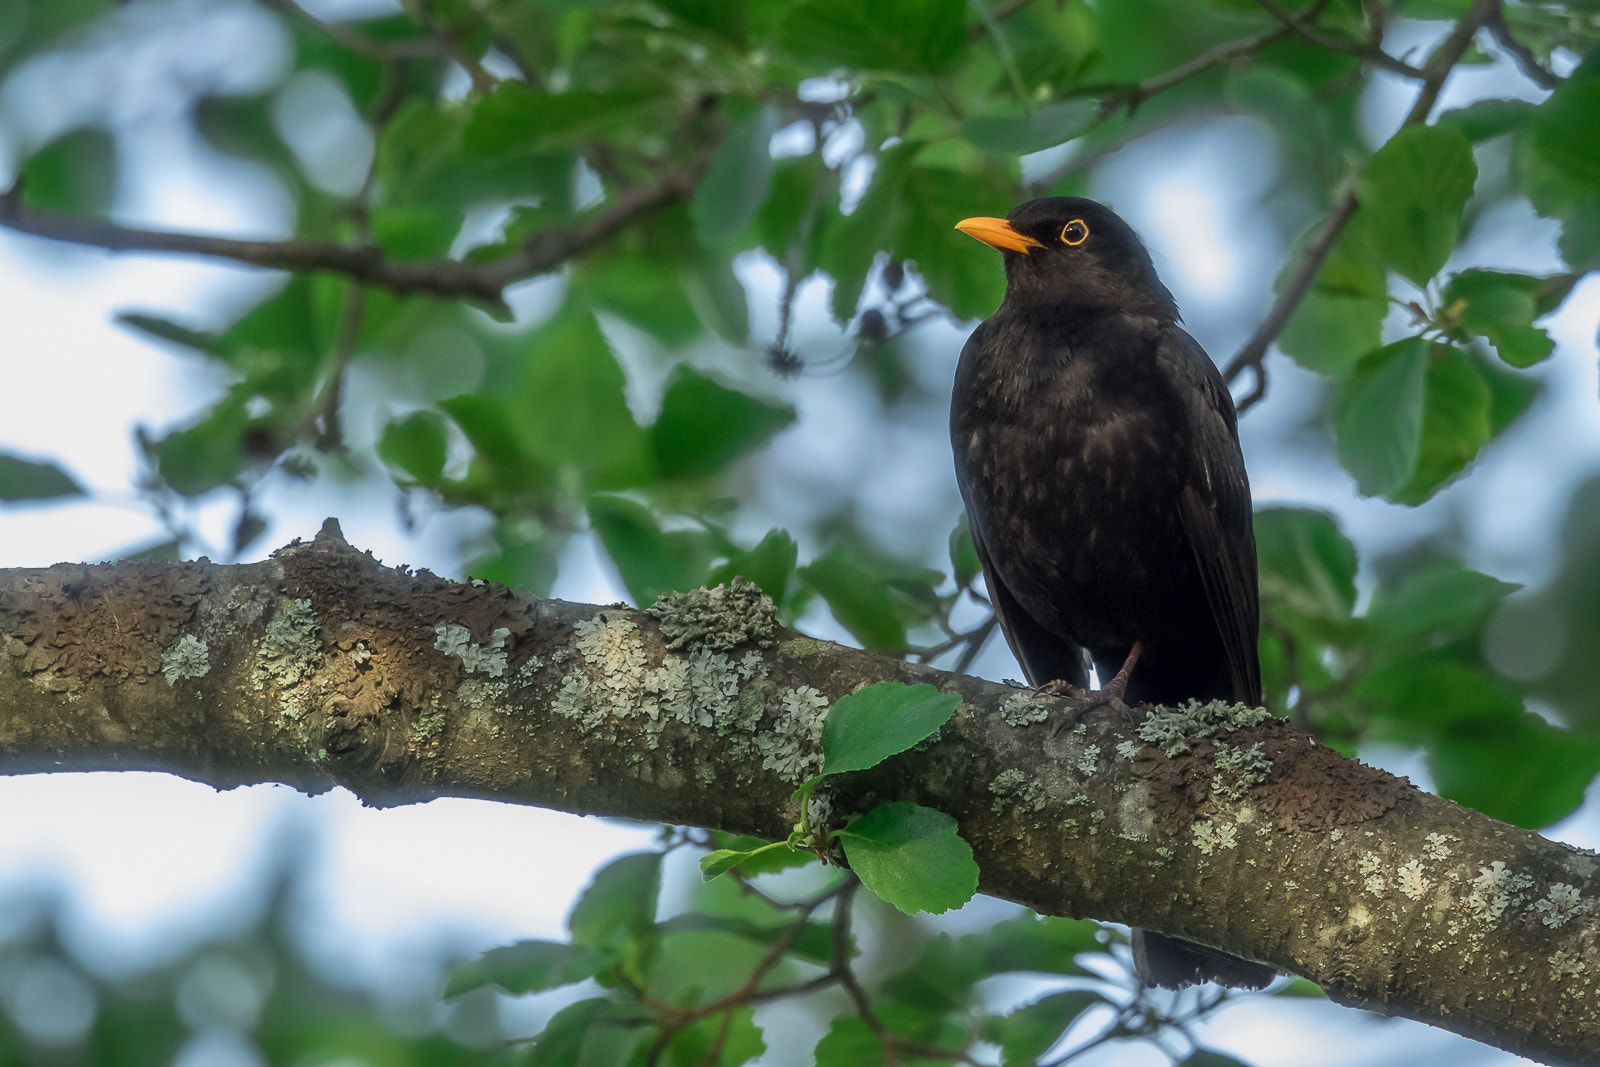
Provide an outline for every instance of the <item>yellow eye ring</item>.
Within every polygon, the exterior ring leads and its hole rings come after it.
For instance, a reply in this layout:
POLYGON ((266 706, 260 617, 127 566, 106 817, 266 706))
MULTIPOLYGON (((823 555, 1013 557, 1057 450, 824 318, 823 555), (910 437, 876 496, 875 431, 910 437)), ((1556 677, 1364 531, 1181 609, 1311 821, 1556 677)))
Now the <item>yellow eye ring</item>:
POLYGON ((1082 219, 1073 219, 1066 224, 1061 232, 1060 239, 1064 244, 1074 247, 1081 245, 1089 237, 1089 229, 1082 219))

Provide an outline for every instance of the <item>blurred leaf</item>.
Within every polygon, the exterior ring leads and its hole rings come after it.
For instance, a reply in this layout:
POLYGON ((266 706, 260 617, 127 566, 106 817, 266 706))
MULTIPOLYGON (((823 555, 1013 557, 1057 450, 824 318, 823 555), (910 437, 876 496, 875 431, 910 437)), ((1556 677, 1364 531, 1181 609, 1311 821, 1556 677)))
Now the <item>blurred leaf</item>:
POLYGON ((884 577, 868 570, 842 546, 837 546, 829 553, 798 569, 797 573, 805 585, 825 600, 837 621, 867 648, 897 649, 905 647, 907 640, 906 626, 892 599, 893 595, 884 577))
POLYGON ((1186 1058, 1179 1063, 1178 1067, 1251 1067, 1248 1063, 1228 1055, 1204 1048, 1196 1047, 1186 1058))
POLYGON ((734 125, 714 154, 709 168, 698 188, 691 206, 691 215, 696 233, 704 243, 714 243, 740 230, 753 219, 766 198, 772 182, 773 166, 769 145, 779 126, 779 115, 776 107, 769 104, 758 109, 734 125))
POLYGON ((534 335, 514 400, 514 426, 521 445, 529 455, 553 468, 570 467, 583 473, 592 489, 613 489, 641 483, 649 478, 652 466, 645 432, 637 425, 625 399, 625 377, 591 312, 572 302, 534 335))
POLYGON ((611 1067, 628 1062, 632 1052, 643 1040, 648 1017, 635 1008, 602 997, 585 1000, 564 1007, 554 1015, 539 1034, 525 1061, 526 1067, 611 1067))
POLYGON ((532 460, 522 448, 512 414, 498 397, 476 394, 465 394, 440 401, 439 406, 458 426, 476 451, 479 465, 491 473, 497 482, 497 489, 506 492, 519 492, 544 484, 550 475, 543 465, 532 460))
POLYGON ((793 8, 782 28, 781 47, 795 57, 822 70, 838 68, 858 68, 936 74, 959 55, 967 39, 967 6, 964 0, 804 0, 793 8))
POLYGON ((245 439, 247 424, 243 404, 235 400, 225 400, 191 428, 172 432, 154 444, 154 452, 162 478, 175 491, 186 496, 198 496, 231 482, 246 464, 245 439))
POLYGON ((944 813, 905 801, 881 804, 837 833, 851 867, 867 888, 907 915, 923 911, 941 913, 966 903, 976 891, 979 873, 969 846, 959 837, 955 820, 944 813))
POLYGON ((643 935, 654 924, 660 887, 661 852, 642 852, 625 855, 602 867, 575 905, 566 923, 575 945, 599 947, 626 937, 643 935))
POLYGON ((1541 312, 1535 300, 1547 280, 1527 275, 1483 270, 1467 270, 1453 276, 1443 291, 1443 303, 1448 309, 1460 302, 1460 320, 1464 329, 1487 337, 1503 360, 1514 367, 1529 367, 1545 359, 1553 352, 1554 344, 1546 332, 1532 325, 1541 312))
POLYGON ((1581 78, 1573 77, 1561 84, 1535 111, 1532 122, 1533 143, 1538 152, 1551 164, 1572 180, 1592 189, 1600 188, 1600 78, 1581 78))
POLYGON ((1009 155, 1024 154, 1061 144, 1083 133, 1094 121, 1098 112, 1097 104, 1087 99, 1070 99, 1024 111, 1016 110, 1010 114, 991 114, 967 116, 962 123, 962 135, 969 142, 983 149, 1009 155))
POLYGON ((1104 1001, 1099 994, 1090 990, 1070 990, 1049 995, 1014 1011, 1000 1020, 996 1036, 1001 1047, 1003 1067, 1030 1067, 1063 1036, 1068 1027, 1087 1009, 1104 1001))
POLYGON ((1414 473, 1406 485, 1388 496, 1397 502, 1414 505, 1422 503, 1472 461, 1490 437, 1491 396, 1489 388, 1466 353, 1454 347, 1436 346, 1425 377, 1426 400, 1417 461, 1414 473))
POLYGON ((1592 271, 1600 268, 1600 192, 1579 202, 1562 218, 1562 231, 1558 244, 1563 258, 1573 271, 1592 271))
POLYGON ((613 959, 611 953, 598 949, 574 944, 537 940, 527 940, 486 952, 479 958, 456 968, 447 981, 443 996, 448 999, 492 983, 513 994, 536 992, 582 981, 593 976, 613 959))
POLYGON ((694 589, 706 583, 713 550, 709 538, 702 529, 663 531, 647 507, 623 497, 598 494, 589 498, 587 506, 591 525, 618 569, 635 605, 650 605, 664 592, 694 589))
POLYGON ((1349 619, 1356 597, 1357 554, 1353 545, 1340 531, 1334 517, 1324 512, 1270 506, 1254 513, 1254 528, 1260 572, 1261 599, 1265 613, 1285 616, 1283 621, 1295 623, 1309 622, 1335 626, 1349 619))
POLYGON ((1471 141, 1476 143, 1506 134, 1524 126, 1535 113, 1535 106, 1528 100, 1490 98, 1476 101, 1464 107, 1445 111, 1438 118, 1438 123, 1453 125, 1471 141))
POLYGON ((780 609, 786 601, 789 584, 797 563, 798 548, 792 537, 785 530, 775 529, 768 532, 761 542, 749 551, 731 556, 727 562, 713 569, 707 581, 708 587, 726 583, 737 575, 757 584, 780 609))
POLYGON ((833 219, 828 227, 821 252, 820 264, 835 280, 831 305, 834 316, 844 322, 854 316, 864 285, 878 254, 892 246, 902 187, 909 171, 911 158, 922 146, 913 142, 894 146, 878 155, 871 183, 851 214, 833 219))
POLYGON ((440 481, 447 456, 447 441, 443 418, 432 411, 416 411, 405 417, 388 423, 377 445, 378 456, 391 466, 406 473, 420 485, 436 486, 440 481))
POLYGON ((930 684, 907 685, 899 682, 880 682, 838 699, 829 709, 822 733, 822 745, 825 757, 822 774, 835 774, 867 769, 929 737, 948 721, 962 701, 958 694, 941 692, 930 684))
POLYGON ((796 413, 790 406, 758 398, 727 387, 685 363, 675 369, 663 396, 661 413, 648 432, 657 467, 665 478, 684 479, 709 477, 765 444, 770 438, 793 421, 796 413))
POLYGON ((0 501, 9 502, 54 499, 69 496, 86 495, 82 486, 54 462, 26 460, 11 454, 0 453, 0 501))
POLYGON ((997 923, 978 939, 985 974, 1028 972, 1068 975, 1087 974, 1076 962, 1077 954, 1104 950, 1099 937, 1100 926, 1092 921, 1040 916, 1028 913, 997 923))
POLYGON ((1464 567, 1453 559, 1437 558, 1408 573, 1395 586, 1382 588, 1375 594, 1366 614, 1380 648, 1394 641, 1422 639, 1431 644, 1476 633, 1500 602, 1520 587, 1464 567))
POLYGON ((431 205, 380 206, 372 211, 370 222, 373 238, 385 254, 396 259, 439 259, 447 256, 463 222, 463 213, 457 210, 431 205))
POLYGON ((948 541, 949 552, 955 584, 960 589, 979 576, 981 567, 964 513, 950 533, 948 541))
POLYGON ((102 216, 110 209, 117 186, 118 168, 115 144, 109 133, 96 127, 85 127, 65 134, 30 155, 22 164, 22 204, 27 208, 84 216, 102 216))
MULTIPOLYGON (((792 914, 787 921, 775 923, 761 923, 746 919, 685 912, 658 925, 657 930, 662 935, 692 931, 717 930, 761 945, 770 946, 789 938, 788 954, 823 966, 830 961, 832 954, 833 928, 830 922, 808 921, 797 930, 792 914)), ((780 841, 772 851, 796 854, 780 841)), ((809 853, 801 852, 800 856, 809 857, 809 853)))
POLYGON ((1413 126, 1401 130, 1370 159, 1360 184, 1362 212, 1368 216, 1372 241, 1389 266, 1422 287, 1441 269, 1456 244, 1463 208, 1473 192, 1477 171, 1469 140, 1454 126, 1413 126))
POLYGON ((618 314, 655 337, 669 348, 679 347, 700 336, 703 330, 700 318, 683 287, 683 282, 675 266, 659 257, 631 251, 614 257, 585 277, 597 306, 618 314))
POLYGON ((761 1030, 755 1025, 752 1007, 742 1006, 730 1012, 708 1017, 678 1031, 667 1044, 658 1062, 661 1067, 736 1067, 760 1056, 767 1049, 761 1030))
POLYGON ((559 93, 539 92, 521 81, 503 80, 473 105, 462 143, 468 153, 488 157, 515 155, 540 150, 619 129, 625 123, 638 119, 645 108, 664 113, 667 102, 647 88, 602 92, 578 89, 559 93))
POLYGON ((1542 828, 1572 813, 1582 802, 1585 790, 1600 770, 1600 745, 1592 736, 1551 726, 1535 715, 1524 713, 1514 717, 1479 718, 1454 723, 1428 747, 1428 763, 1440 794, 1493 817, 1530 829, 1542 828))
POLYGON ((974 213, 982 206, 1003 201, 1009 193, 962 172, 918 166, 909 170, 902 192, 903 199, 899 225, 893 234, 893 251, 898 258, 913 263, 933 297, 960 319, 981 318, 992 314, 1004 295, 1004 271, 998 255, 991 249, 954 229, 955 222, 974 213))
POLYGON ((681 264, 681 281, 690 302, 704 324, 730 345, 741 348, 749 343, 749 306, 746 291, 733 270, 732 259, 716 252, 703 250, 681 264))
POLYGON ((1392 496, 1406 486, 1416 471, 1421 446, 1431 343, 1421 338, 1409 338, 1383 347, 1363 359, 1346 382, 1341 383, 1334 400, 1334 423, 1340 462, 1355 478, 1362 495, 1392 496))
POLYGON ((839 1015, 832 1020, 828 1030, 819 1041, 814 1052, 816 1067, 885 1067, 883 1043, 867 1023, 857 1016, 839 1015))

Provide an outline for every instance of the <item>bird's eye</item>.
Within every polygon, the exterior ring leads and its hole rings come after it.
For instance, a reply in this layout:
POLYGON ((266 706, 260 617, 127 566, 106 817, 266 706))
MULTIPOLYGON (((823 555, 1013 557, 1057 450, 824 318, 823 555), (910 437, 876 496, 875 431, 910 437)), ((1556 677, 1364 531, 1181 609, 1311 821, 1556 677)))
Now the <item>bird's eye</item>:
POLYGON ((1066 224, 1061 232, 1061 241, 1068 246, 1079 246, 1089 237, 1089 230, 1086 224, 1080 219, 1074 219, 1066 224))

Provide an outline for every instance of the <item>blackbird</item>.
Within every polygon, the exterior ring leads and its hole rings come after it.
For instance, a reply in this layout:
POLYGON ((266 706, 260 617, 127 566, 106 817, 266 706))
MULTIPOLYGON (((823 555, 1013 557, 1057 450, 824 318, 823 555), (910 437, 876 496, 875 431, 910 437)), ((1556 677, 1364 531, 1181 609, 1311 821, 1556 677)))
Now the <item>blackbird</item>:
MULTIPOLYGON (((1030 684, 1076 694, 1081 706, 1117 700, 1169 704, 1217 698, 1260 705, 1257 573, 1250 494, 1230 391, 1203 348, 1179 326, 1179 311, 1138 237, 1121 218, 1094 200, 1051 196, 1021 204, 1005 218, 969 218, 956 228, 1002 252, 1008 286, 999 310, 976 328, 962 350, 953 388, 951 431, 956 473, 975 547, 1000 625, 1030 684), (1100 694, 1087 693, 1086 651, 1105 685, 1100 694)), ((1146 983, 1175 989, 1203 980, 1256 989, 1272 980, 1274 969, 1180 939, 1135 929, 1132 940, 1138 972, 1146 983)))

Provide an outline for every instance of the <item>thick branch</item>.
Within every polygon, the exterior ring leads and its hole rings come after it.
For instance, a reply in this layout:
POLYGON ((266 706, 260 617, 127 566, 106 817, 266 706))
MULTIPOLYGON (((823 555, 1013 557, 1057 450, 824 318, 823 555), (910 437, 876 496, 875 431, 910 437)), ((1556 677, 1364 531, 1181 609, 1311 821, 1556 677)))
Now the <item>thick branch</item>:
POLYGON ((778 630, 752 586, 665 600, 653 613, 535 600, 505 588, 389 569, 346 545, 331 522, 319 537, 252 566, 135 563, 0 572, 0 770, 162 769, 222 787, 274 780, 317 791, 341 783, 373 803, 409 803, 448 793, 782 838, 797 819, 790 792, 818 769, 817 732, 827 703, 873 680, 930 681, 964 700, 935 743, 851 778, 827 795, 837 820, 879 798, 912 799, 955 815, 981 866, 983 891, 1057 915, 1085 915, 1180 934, 1308 976, 1338 999, 1430 1022, 1551 1063, 1592 1063, 1600 1041, 1600 864, 1594 856, 1476 814, 1331 752, 1278 720, 1228 709, 1153 714, 1138 730, 1112 712, 1058 734, 1051 728, 1054 700, 778 630))

